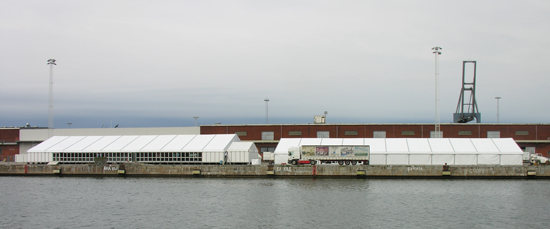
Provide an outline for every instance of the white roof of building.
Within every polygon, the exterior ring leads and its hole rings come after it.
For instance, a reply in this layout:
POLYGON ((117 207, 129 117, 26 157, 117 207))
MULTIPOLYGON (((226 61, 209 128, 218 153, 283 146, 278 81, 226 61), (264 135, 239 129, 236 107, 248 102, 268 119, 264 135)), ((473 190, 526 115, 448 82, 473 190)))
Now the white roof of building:
POLYGON ((223 134, 221 135, 133 135, 111 136, 56 136, 52 137, 32 148, 27 152, 49 152, 54 153, 69 152, 73 153, 86 152, 180 152, 221 152, 227 150, 232 142, 241 142, 236 134, 223 134))

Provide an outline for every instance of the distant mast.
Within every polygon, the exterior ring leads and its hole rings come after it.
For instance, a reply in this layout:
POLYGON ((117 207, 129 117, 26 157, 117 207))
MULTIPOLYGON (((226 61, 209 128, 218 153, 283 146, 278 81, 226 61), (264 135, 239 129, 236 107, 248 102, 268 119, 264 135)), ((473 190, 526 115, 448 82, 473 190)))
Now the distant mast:
POLYGON ((268 124, 268 104, 269 100, 267 97, 263 100, 266 102, 266 106, 265 115, 266 116, 265 119, 266 124, 268 124))
POLYGON ((48 138, 52 137, 53 135, 53 124, 54 126, 53 119, 53 66, 57 64, 55 59, 50 59, 46 61, 48 65, 50 65, 49 85, 49 102, 48 121, 48 138))

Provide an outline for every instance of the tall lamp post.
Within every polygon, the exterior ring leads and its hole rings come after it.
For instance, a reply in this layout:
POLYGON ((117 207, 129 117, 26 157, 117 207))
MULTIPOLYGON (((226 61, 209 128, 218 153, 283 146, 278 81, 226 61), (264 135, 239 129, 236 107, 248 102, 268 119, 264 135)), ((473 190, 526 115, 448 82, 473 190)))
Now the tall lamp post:
POLYGON ((442 48, 437 46, 432 48, 433 52, 435 55, 435 134, 434 138, 441 138, 440 125, 439 103, 439 62, 438 60, 441 53, 442 48))
POLYGON ((500 101, 501 97, 495 97, 495 98, 497 101, 497 123, 499 123, 499 99, 500 101))
POLYGON ((200 117, 197 116, 192 117, 195 119, 195 126, 197 126, 197 119, 200 117))
POLYGON ((268 104, 269 100, 270 99, 266 98, 264 100, 266 103, 266 124, 268 124, 268 104))
POLYGON ((49 86, 49 103, 48 122, 48 137, 52 137, 53 133, 52 134, 53 130, 53 66, 56 65, 56 60, 54 59, 48 59, 47 62, 48 65, 50 65, 50 69, 49 86))

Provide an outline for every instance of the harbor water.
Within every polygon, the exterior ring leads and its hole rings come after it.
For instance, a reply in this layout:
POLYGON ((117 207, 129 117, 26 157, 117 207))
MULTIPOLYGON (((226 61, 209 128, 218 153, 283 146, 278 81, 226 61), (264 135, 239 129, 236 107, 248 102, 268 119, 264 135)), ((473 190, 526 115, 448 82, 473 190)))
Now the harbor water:
POLYGON ((464 179, 325 179, 299 178, 286 179, 254 178, 191 178, 55 177, 34 177, 4 176, 0 179, 0 228, 307 228, 315 227, 328 228, 547 228, 550 224, 550 180, 464 179))

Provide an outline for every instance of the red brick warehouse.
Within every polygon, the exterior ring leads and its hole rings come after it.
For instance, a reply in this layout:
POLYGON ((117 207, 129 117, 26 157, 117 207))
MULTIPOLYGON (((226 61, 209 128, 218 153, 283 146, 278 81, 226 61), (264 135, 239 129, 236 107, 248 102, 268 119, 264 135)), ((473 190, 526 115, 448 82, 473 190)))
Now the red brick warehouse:
MULTIPOLYGON (((281 138, 316 138, 320 137, 329 138, 430 138, 433 133, 435 128, 434 124, 259 124, 255 125, 250 124, 246 125, 201 125, 200 130, 201 134, 237 134, 242 141, 252 141, 257 145, 259 152, 274 151, 281 138)), ((513 138, 522 149, 540 153, 545 156, 550 156, 550 124, 502 124, 462 123, 449 123, 445 124, 441 124, 441 130, 444 138, 513 138)))

